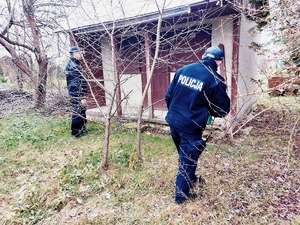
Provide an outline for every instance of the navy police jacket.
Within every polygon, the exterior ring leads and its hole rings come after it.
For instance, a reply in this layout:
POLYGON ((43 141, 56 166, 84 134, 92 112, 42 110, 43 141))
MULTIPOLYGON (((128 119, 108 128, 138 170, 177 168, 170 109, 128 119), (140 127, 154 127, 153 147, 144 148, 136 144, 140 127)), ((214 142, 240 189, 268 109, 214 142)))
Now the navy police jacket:
POLYGON ((224 82, 224 78, 216 72, 217 70, 217 65, 214 59, 210 58, 206 58, 194 63, 186 66, 176 71, 175 75, 165 94, 165 99, 168 109, 166 120, 169 125, 191 134, 200 133, 205 129, 209 114, 215 117, 222 117, 228 114, 230 110, 230 100, 226 92, 226 86, 224 82))
POLYGON ((68 92, 72 99, 76 99, 80 100, 81 99, 86 95, 88 87, 87 82, 83 75, 82 70, 82 68, 79 63, 80 63, 78 59, 73 58, 72 57, 66 66, 66 77, 68 92))

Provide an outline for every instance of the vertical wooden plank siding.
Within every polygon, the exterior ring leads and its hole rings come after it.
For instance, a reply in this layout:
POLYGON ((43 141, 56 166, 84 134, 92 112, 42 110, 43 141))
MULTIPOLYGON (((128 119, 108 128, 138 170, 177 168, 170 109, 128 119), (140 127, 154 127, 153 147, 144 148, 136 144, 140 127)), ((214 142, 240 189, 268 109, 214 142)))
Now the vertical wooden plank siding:
MULTIPOLYGON (((122 114, 121 97, 121 90, 120 79, 118 69, 118 63, 117 50, 118 52, 117 42, 115 38, 116 37, 112 37, 112 52, 114 67, 114 79, 117 86, 116 87, 116 98, 115 96, 117 111, 117 115, 119 118, 122 114)), ((112 100, 113 102, 113 99, 112 100)))
MULTIPOLYGON (((220 75, 225 79, 225 83, 227 78, 226 73, 226 57, 224 57, 223 62, 224 63, 221 63, 219 67, 220 73, 220 75)), ((226 52, 225 49, 224 44, 221 43, 217 46, 224 51, 224 52, 226 56, 226 52)))
POLYGON ((236 116, 236 110, 237 104, 236 106, 237 94, 237 81, 239 65, 239 52, 240 34, 240 17, 237 18, 233 20, 233 43, 232 60, 233 58, 232 64, 232 68, 231 87, 231 114, 234 119, 236 116))

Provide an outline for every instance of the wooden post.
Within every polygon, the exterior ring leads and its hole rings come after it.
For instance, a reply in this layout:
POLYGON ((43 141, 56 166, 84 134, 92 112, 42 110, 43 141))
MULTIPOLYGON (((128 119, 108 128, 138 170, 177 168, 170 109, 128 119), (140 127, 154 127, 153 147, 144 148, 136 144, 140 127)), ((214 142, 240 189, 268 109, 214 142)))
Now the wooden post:
MULTIPOLYGON (((151 73, 151 67, 150 62, 151 64, 150 55, 151 55, 150 42, 149 32, 147 29, 144 34, 145 42, 145 55, 146 67, 146 71, 147 81, 150 80, 150 75, 151 77, 150 71, 151 73)), ((148 102, 149 114, 149 118, 154 118, 154 111, 152 103, 152 86, 150 82, 149 86, 147 96, 148 94, 148 102)))
POLYGON ((116 85, 116 98, 115 96, 117 111, 117 116, 120 117, 121 117, 122 113, 121 96, 121 89, 120 78, 118 70, 118 59, 117 54, 118 50, 117 43, 115 37, 113 37, 113 46, 112 46, 114 66, 114 78, 116 85))
POLYGON ((239 59, 239 53, 240 33, 240 18, 238 18, 233 21, 233 41, 232 60, 232 67, 231 86, 231 114, 234 119, 236 116, 237 104, 236 106, 237 100, 237 80, 239 65, 238 61, 239 59))

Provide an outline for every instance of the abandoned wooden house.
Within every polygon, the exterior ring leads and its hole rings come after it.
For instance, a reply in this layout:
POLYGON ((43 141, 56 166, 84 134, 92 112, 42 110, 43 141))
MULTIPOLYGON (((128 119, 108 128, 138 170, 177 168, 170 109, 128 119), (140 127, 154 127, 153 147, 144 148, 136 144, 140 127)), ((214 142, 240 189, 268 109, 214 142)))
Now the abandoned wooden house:
POLYGON ((203 53, 208 47, 217 45, 225 50, 225 62, 219 69, 220 74, 225 77, 228 87, 228 93, 231 98, 231 112, 226 121, 233 124, 245 115, 257 100, 255 92, 258 87, 255 81, 260 77, 258 68, 259 56, 249 47, 253 41, 259 42, 260 37, 249 34, 248 30, 256 25, 249 15, 256 13, 255 6, 246 0, 233 1, 229 0, 211 0, 209 1, 199 1, 189 5, 166 9, 161 13, 157 11, 133 17, 73 28, 71 37, 71 44, 78 44, 85 52, 85 58, 88 66, 86 73, 91 89, 89 96, 88 116, 101 116, 113 100, 116 115, 120 117, 135 117, 150 75, 151 66, 156 53, 157 53, 152 79, 145 97, 143 117, 145 120, 163 122, 167 109, 164 99, 165 92, 176 70, 185 65, 201 59, 203 53), (158 45, 159 51, 155 52, 158 45))

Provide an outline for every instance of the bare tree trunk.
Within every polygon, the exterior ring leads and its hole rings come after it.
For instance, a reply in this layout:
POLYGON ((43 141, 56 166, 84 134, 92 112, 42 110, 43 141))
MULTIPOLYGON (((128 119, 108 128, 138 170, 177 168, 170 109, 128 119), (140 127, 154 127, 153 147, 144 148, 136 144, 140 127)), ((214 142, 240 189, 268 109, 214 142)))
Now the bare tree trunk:
POLYGON ((39 63, 39 69, 38 82, 35 90, 36 92, 36 101, 35 106, 38 108, 42 107, 44 105, 46 96, 47 77, 47 70, 48 62, 45 60, 44 60, 39 63))
MULTIPOLYGON (((113 97, 108 110, 105 120, 105 130, 104 143, 104 147, 101 164, 101 169, 106 170, 108 169, 108 157, 109 149, 111 125, 111 119, 114 115, 117 112, 113 111, 114 100, 117 92, 117 84, 114 89, 113 97)), ((117 103, 116 110, 118 110, 119 105, 117 103)))
POLYGON ((114 69, 114 79, 116 83, 114 89, 114 90, 110 104, 109 109, 106 116, 105 131, 104 144, 104 148, 103 155, 101 163, 101 167, 104 171, 108 169, 108 161, 107 163, 109 149, 110 137, 111 119, 115 112, 113 112, 114 100, 116 100, 116 110, 118 113, 118 116, 120 116, 119 113, 121 113, 121 111, 119 111, 119 105, 121 96, 120 95, 120 84, 119 80, 118 67, 116 53, 117 50, 115 44, 116 46, 114 35, 114 29, 113 29, 110 35, 111 51, 112 49, 111 56, 113 61, 114 69))
POLYGON ((33 51, 37 60, 39 69, 38 78, 35 91, 36 91, 36 101, 35 106, 39 108, 43 106, 45 102, 46 95, 47 75, 47 68, 48 64, 47 57, 43 51, 42 52, 41 43, 41 39, 40 39, 37 27, 36 20, 35 22, 33 11, 32 12, 33 3, 28 3, 23 0, 23 8, 24 14, 30 26, 31 31, 33 40, 33 51))
POLYGON ((18 90, 21 91, 23 90, 23 81, 22 74, 20 70, 18 70, 17 74, 17 78, 18 90))
MULTIPOLYGON (((158 57, 159 50, 160 44, 160 33, 162 20, 164 8, 166 0, 164 0, 163 5, 161 9, 158 7, 160 14, 158 20, 156 36, 156 44, 154 57, 152 63, 151 69, 147 72, 147 83, 143 92, 141 103, 140 103, 138 111, 137 130, 136 150, 137 158, 139 161, 142 160, 141 147, 141 130, 142 120, 142 116, 144 109, 143 107, 144 103, 149 87, 151 84, 152 79, 156 61, 158 57)), ((148 102, 148 108, 152 103, 153 102, 148 102)))
MULTIPOLYGON (((20 24, 18 20, 19 18, 15 14, 15 10, 11 6, 10 1, 7 1, 7 9, 9 13, 10 17, 7 21, 7 25, 0 35, 0 44, 4 46, 6 50, 10 53, 13 61, 19 69, 23 71, 27 75, 28 75, 34 85, 36 97, 36 102, 35 106, 40 107, 44 105, 46 95, 47 77, 47 72, 48 60, 44 50, 42 47, 42 38, 41 31, 38 26, 39 20, 34 13, 37 8, 37 4, 36 1, 28 1, 22 0, 22 10, 24 15, 20 16, 26 18, 26 22, 20 24), (16 50, 15 46, 20 47, 19 49, 29 51, 34 54, 38 65, 38 74, 36 75, 34 71, 27 65, 23 61, 16 50), (10 28, 14 25, 20 27, 22 27, 24 34, 27 37, 21 38, 14 38, 14 35, 11 35, 10 28), (10 35, 12 37, 10 40, 10 35)), ((15 8, 18 4, 14 4, 15 8)), ((15 36, 19 37, 19 34, 15 36)))
POLYGON ((5 39, 0 36, 0 42, 3 47, 9 52, 12 58, 12 60, 16 65, 19 68, 25 73, 27 74, 30 79, 33 83, 36 83, 36 80, 35 75, 32 70, 30 70, 18 56, 14 49, 12 45, 5 40, 5 39))
POLYGON ((106 120, 105 127, 104 145, 103 156, 102 154, 101 169, 103 170, 107 170, 108 168, 108 155, 110 135, 110 120, 111 120, 109 116, 106 120))

